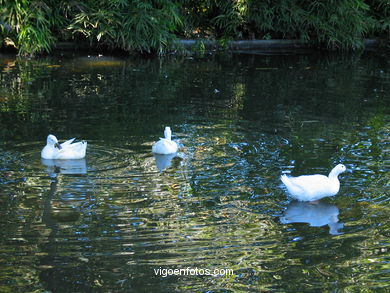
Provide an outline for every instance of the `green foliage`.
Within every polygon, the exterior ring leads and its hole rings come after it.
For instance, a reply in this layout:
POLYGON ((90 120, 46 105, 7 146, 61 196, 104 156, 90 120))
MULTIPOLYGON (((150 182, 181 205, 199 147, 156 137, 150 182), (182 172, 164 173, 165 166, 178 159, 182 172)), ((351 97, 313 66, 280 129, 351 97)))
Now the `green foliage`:
POLYGON ((154 50, 160 53, 167 49, 170 43, 175 37, 174 31, 183 24, 177 6, 174 1, 156 0, 110 0, 66 1, 44 0, 40 1, 28 0, 0 0, 0 4, 3 8, 0 13, 0 35, 2 40, 9 39, 8 43, 13 45, 18 49, 20 54, 25 55, 45 52, 49 52, 57 37, 61 40, 86 40, 95 46, 101 46, 112 49, 117 48, 129 51, 149 52, 154 50))
POLYGON ((52 29, 55 25, 61 25, 57 14, 52 10, 56 1, 49 1, 7 0, 0 0, 0 5, 2 9, 0 13, 2 39, 8 40, 8 43, 13 45, 18 49, 20 54, 26 55, 44 51, 49 52, 56 39, 52 29))
POLYGON ((370 14, 374 19, 374 24, 373 33, 383 37, 388 38, 390 35, 390 1, 386 0, 373 0, 369 1, 366 1, 370 7, 370 14))
POLYGON ((181 25, 181 19, 176 5, 172 1, 156 0, 150 0, 146 1, 138 0, 129 1, 123 0, 114 0, 96 1, 85 1, 86 7, 73 15, 72 21, 68 28, 75 36, 82 35, 92 43, 102 45, 111 48, 118 48, 129 51, 149 52, 156 49, 160 54, 165 50, 174 38, 174 32, 176 28, 181 25))
POLYGON ((287 38, 300 39, 309 43, 333 49, 353 49, 362 47, 364 38, 369 37, 390 38, 390 2, 385 0, 264 0, 96 0, 0 0, 0 43, 15 46, 21 55, 30 55, 50 51, 56 41, 66 41, 89 42, 92 46, 129 51, 163 53, 169 50, 174 39, 178 37, 191 38, 210 38, 220 40, 243 39, 264 39, 287 38))
POLYGON ((334 0, 330 1, 330 4, 325 6, 321 2, 313 1, 312 3, 308 3, 306 13, 308 22, 303 25, 311 32, 310 39, 316 36, 317 40, 320 44, 326 44, 328 48, 359 48, 363 46, 363 39, 373 24, 371 18, 366 15, 366 13, 369 9, 368 5, 367 5, 360 0, 334 0))
POLYGON ((361 46, 363 39, 374 25, 374 21, 368 14, 370 7, 361 0, 333 0, 325 2, 320 0, 281 0, 275 1, 271 0, 257 1, 253 0, 219 1, 195 1, 190 0, 185 1, 188 6, 194 5, 192 9, 186 11, 199 12, 196 16, 189 15, 191 25, 200 27, 200 32, 212 31, 211 37, 221 37, 221 33, 224 37, 239 38, 296 38, 326 46, 330 48, 357 48, 361 46))
POLYGON ((204 42, 200 40, 201 41, 197 41, 195 45, 193 46, 192 50, 200 56, 203 57, 206 52, 206 48, 204 42))

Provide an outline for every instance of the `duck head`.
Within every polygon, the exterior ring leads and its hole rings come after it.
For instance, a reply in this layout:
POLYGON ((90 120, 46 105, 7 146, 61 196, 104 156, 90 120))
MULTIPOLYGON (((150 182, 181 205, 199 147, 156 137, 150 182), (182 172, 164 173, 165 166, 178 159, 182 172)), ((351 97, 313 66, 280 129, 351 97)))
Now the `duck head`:
POLYGON ((164 133, 165 139, 171 140, 171 130, 169 126, 168 126, 166 127, 165 128, 164 133))
POLYGON ((330 178, 335 177, 336 177, 340 174, 347 171, 347 170, 346 166, 342 164, 339 164, 335 166, 331 171, 329 175, 330 178))
POLYGON ((49 136, 48 134, 47 141, 47 145, 55 147, 59 149, 62 149, 61 145, 59 144, 57 139, 54 135, 50 134, 49 136))

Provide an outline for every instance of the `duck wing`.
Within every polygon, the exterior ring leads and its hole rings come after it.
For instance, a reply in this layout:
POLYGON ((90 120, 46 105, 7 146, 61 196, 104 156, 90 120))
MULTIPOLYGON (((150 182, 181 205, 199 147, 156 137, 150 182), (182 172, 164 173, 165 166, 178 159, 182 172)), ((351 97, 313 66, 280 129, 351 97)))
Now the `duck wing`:
POLYGON ((319 175, 305 175, 297 177, 292 177, 288 179, 290 179, 290 183, 296 187, 301 189, 304 193, 309 194, 314 194, 318 193, 322 194, 322 193, 327 191, 329 187, 329 179, 327 176, 321 175, 317 174, 319 175))
POLYGON ((79 159, 84 158, 86 153, 87 143, 87 142, 82 141, 84 142, 79 142, 71 144, 69 144, 64 148, 58 151, 58 153, 56 157, 56 159, 79 159))
POLYGON ((83 141, 82 142, 72 143, 74 144, 70 144, 65 148, 67 149, 77 152, 81 151, 85 149, 87 145, 87 142, 83 141))
POLYGON ((72 144, 72 143, 75 139, 76 138, 71 138, 73 139, 70 139, 62 143, 61 144, 62 149, 63 148, 68 146, 68 145, 72 144))

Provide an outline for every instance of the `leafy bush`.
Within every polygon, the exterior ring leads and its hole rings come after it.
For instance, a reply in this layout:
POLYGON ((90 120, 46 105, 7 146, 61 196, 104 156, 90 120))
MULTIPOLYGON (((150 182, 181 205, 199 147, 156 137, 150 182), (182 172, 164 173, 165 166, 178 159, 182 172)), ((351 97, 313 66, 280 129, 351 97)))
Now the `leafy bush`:
POLYGON ((43 51, 49 52, 56 39, 53 33, 53 27, 61 24, 60 18, 55 17, 58 15, 52 10, 56 1, 39 1, 17 0, 0 0, 0 5, 2 8, 0 12, 0 23, 2 38, 18 49, 20 54, 25 55, 43 51))
POLYGON ((179 14, 178 7, 173 1, 165 0, 108 0, 66 1, 44 0, 39 1, 29 0, 0 0, 1 9, 0 14, 0 32, 3 40, 7 39, 9 44, 14 45, 22 55, 44 52, 49 52, 54 43, 58 39, 67 41, 72 40, 86 40, 95 46, 102 46, 108 48, 118 48, 129 51, 149 52, 153 50, 163 52, 175 37, 174 31, 181 25, 181 18, 179 14))
POLYGON ((374 20, 374 26, 371 33, 378 36, 385 38, 389 38, 390 30, 390 1, 386 0, 372 0, 370 1, 366 1, 370 7, 370 16, 372 16, 374 20))
POLYGON ((238 38, 257 38, 261 39, 270 37, 277 38, 296 38, 327 46, 329 48, 357 48, 362 46, 362 40, 374 25, 374 21, 368 14, 370 7, 361 0, 331 0, 327 1, 317 0, 268 0, 258 1, 254 0, 218 1, 209 0, 201 1, 187 0, 187 14, 193 27, 200 27, 202 32, 212 31, 211 37, 238 38), (193 11, 194 15, 189 13, 193 11))
POLYGON ((120 49, 131 52, 152 52, 163 53, 170 49, 172 41, 177 37, 192 38, 209 38, 225 41, 231 39, 264 39, 287 38, 300 39, 312 44, 334 49, 353 49, 362 47, 364 37, 376 37, 389 38, 390 24, 390 3, 386 0, 265 0, 103 0, 0 0, 0 42, 16 47, 20 54, 27 55, 50 51, 56 41, 67 41, 88 42, 94 47, 102 47, 112 49, 120 49))
POLYGON ((152 50, 157 50, 160 54, 168 47, 170 43, 175 37, 174 32, 177 26, 181 26, 181 20, 178 9, 174 2, 163 0, 135 0, 131 1, 123 0, 109 0, 97 1, 91 0, 85 2, 85 6, 77 12, 72 15, 72 19, 68 28, 76 37, 82 35, 92 43, 96 45, 102 45, 111 48, 119 48, 128 51, 150 52, 152 50))

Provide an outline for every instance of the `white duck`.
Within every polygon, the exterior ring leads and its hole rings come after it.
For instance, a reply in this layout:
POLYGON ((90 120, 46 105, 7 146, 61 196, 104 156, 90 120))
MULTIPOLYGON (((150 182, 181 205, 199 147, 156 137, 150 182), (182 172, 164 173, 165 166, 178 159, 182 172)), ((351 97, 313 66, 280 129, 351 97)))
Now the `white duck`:
POLYGON ((285 175, 281 175, 281 180, 287 188, 292 197, 300 201, 316 201, 322 198, 329 196, 333 196, 337 194, 340 187, 340 183, 338 179, 339 174, 346 171, 346 167, 342 164, 339 164, 331 170, 329 176, 319 175, 320 174, 312 175, 304 175, 297 177, 289 177, 285 175))
POLYGON ((75 159, 83 159, 86 154, 87 142, 83 141, 82 142, 72 143, 75 139, 75 138, 68 140, 61 144, 59 144, 57 138, 53 135, 49 134, 47 138, 47 142, 46 146, 42 149, 41 154, 42 159, 54 159, 59 160, 66 159, 64 160, 75 159))
POLYGON ((156 154, 162 154, 164 155, 176 153, 178 149, 178 147, 177 143, 171 140, 171 131, 170 127, 165 127, 164 134, 165 138, 160 138, 160 140, 155 143, 152 147, 152 152, 156 154))

